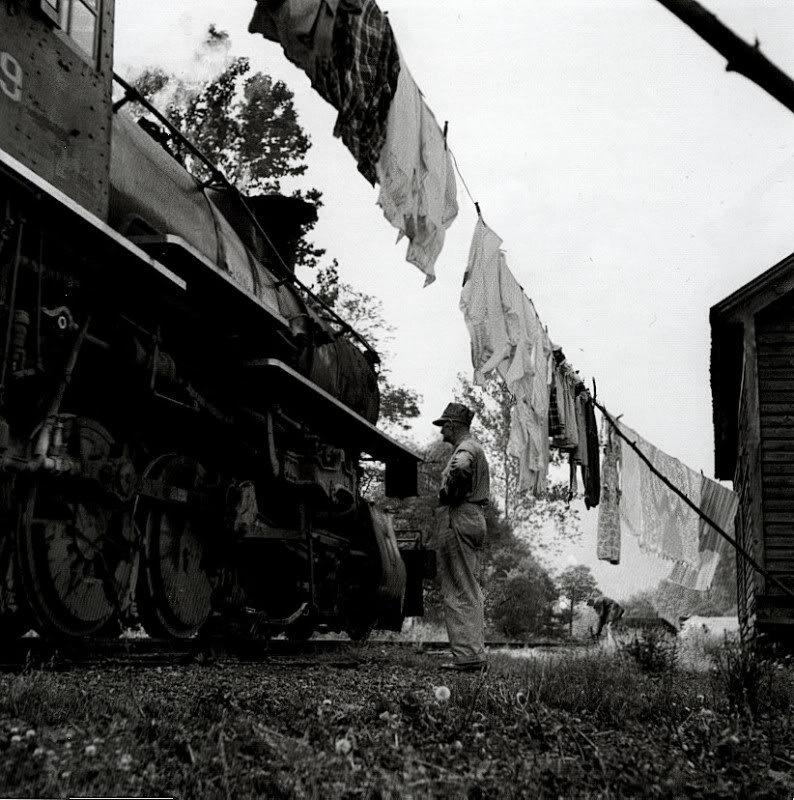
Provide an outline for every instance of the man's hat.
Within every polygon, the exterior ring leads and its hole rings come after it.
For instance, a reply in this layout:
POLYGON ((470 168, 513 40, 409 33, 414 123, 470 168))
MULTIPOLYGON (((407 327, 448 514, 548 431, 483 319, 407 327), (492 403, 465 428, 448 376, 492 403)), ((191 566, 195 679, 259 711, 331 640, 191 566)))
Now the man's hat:
POLYGON ((441 426, 446 421, 456 422, 468 426, 470 425, 475 415, 469 408, 462 404, 453 402, 448 404, 440 418, 432 422, 434 425, 441 426))

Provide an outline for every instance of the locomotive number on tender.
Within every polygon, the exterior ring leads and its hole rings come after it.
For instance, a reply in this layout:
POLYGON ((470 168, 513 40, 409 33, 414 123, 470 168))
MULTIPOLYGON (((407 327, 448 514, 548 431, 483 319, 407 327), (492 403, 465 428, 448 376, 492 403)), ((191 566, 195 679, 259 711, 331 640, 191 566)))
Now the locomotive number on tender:
POLYGON ((15 101, 20 101, 22 97, 23 73, 22 67, 16 59, 10 54, 0 50, 0 88, 5 95, 15 101))

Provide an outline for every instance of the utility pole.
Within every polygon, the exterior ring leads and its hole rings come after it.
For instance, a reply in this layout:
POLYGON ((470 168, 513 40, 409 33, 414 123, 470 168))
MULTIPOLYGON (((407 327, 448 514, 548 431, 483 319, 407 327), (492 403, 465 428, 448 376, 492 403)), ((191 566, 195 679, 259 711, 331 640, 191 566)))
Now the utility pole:
POLYGON ((751 46, 735 34, 714 15, 694 0, 657 0, 686 24, 717 51, 727 59, 726 70, 741 74, 758 85, 794 113, 794 81, 771 62, 760 52, 758 40, 751 46))

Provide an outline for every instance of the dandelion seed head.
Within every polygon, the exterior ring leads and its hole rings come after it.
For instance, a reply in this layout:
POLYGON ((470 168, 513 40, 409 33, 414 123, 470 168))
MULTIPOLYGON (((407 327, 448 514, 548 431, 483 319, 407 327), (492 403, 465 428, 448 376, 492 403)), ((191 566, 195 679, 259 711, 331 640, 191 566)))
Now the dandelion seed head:
POLYGON ((335 749, 337 754, 345 755, 349 754, 352 748, 352 745, 349 739, 345 738, 341 738, 336 741, 335 745, 335 749))
POLYGON ((435 688, 435 695, 436 699, 440 702, 445 702, 450 699, 451 693, 448 687, 443 685, 435 688))
POLYGON ((92 756, 96 755, 97 751, 97 747, 93 744, 90 744, 85 747, 84 754, 87 756, 92 756))

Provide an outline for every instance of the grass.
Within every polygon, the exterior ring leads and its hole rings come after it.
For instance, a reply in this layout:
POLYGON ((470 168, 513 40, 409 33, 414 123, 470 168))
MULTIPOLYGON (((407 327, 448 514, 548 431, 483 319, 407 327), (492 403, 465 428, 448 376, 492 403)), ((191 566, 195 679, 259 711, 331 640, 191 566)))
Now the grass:
POLYGON ((442 659, 410 648, 386 653, 375 642, 359 648, 359 667, 344 669, 325 664, 296 668, 287 661, 253 666, 231 664, 169 668, 48 671, 0 674, 0 795, 36 797, 101 796, 174 796, 186 798, 238 798, 721 797, 787 797, 794 788, 794 670, 789 662, 766 659, 727 643, 716 650, 708 670, 683 670, 673 659, 664 669, 650 669, 634 653, 596 650, 528 659, 496 654, 486 676, 450 675, 439 670, 442 659))

